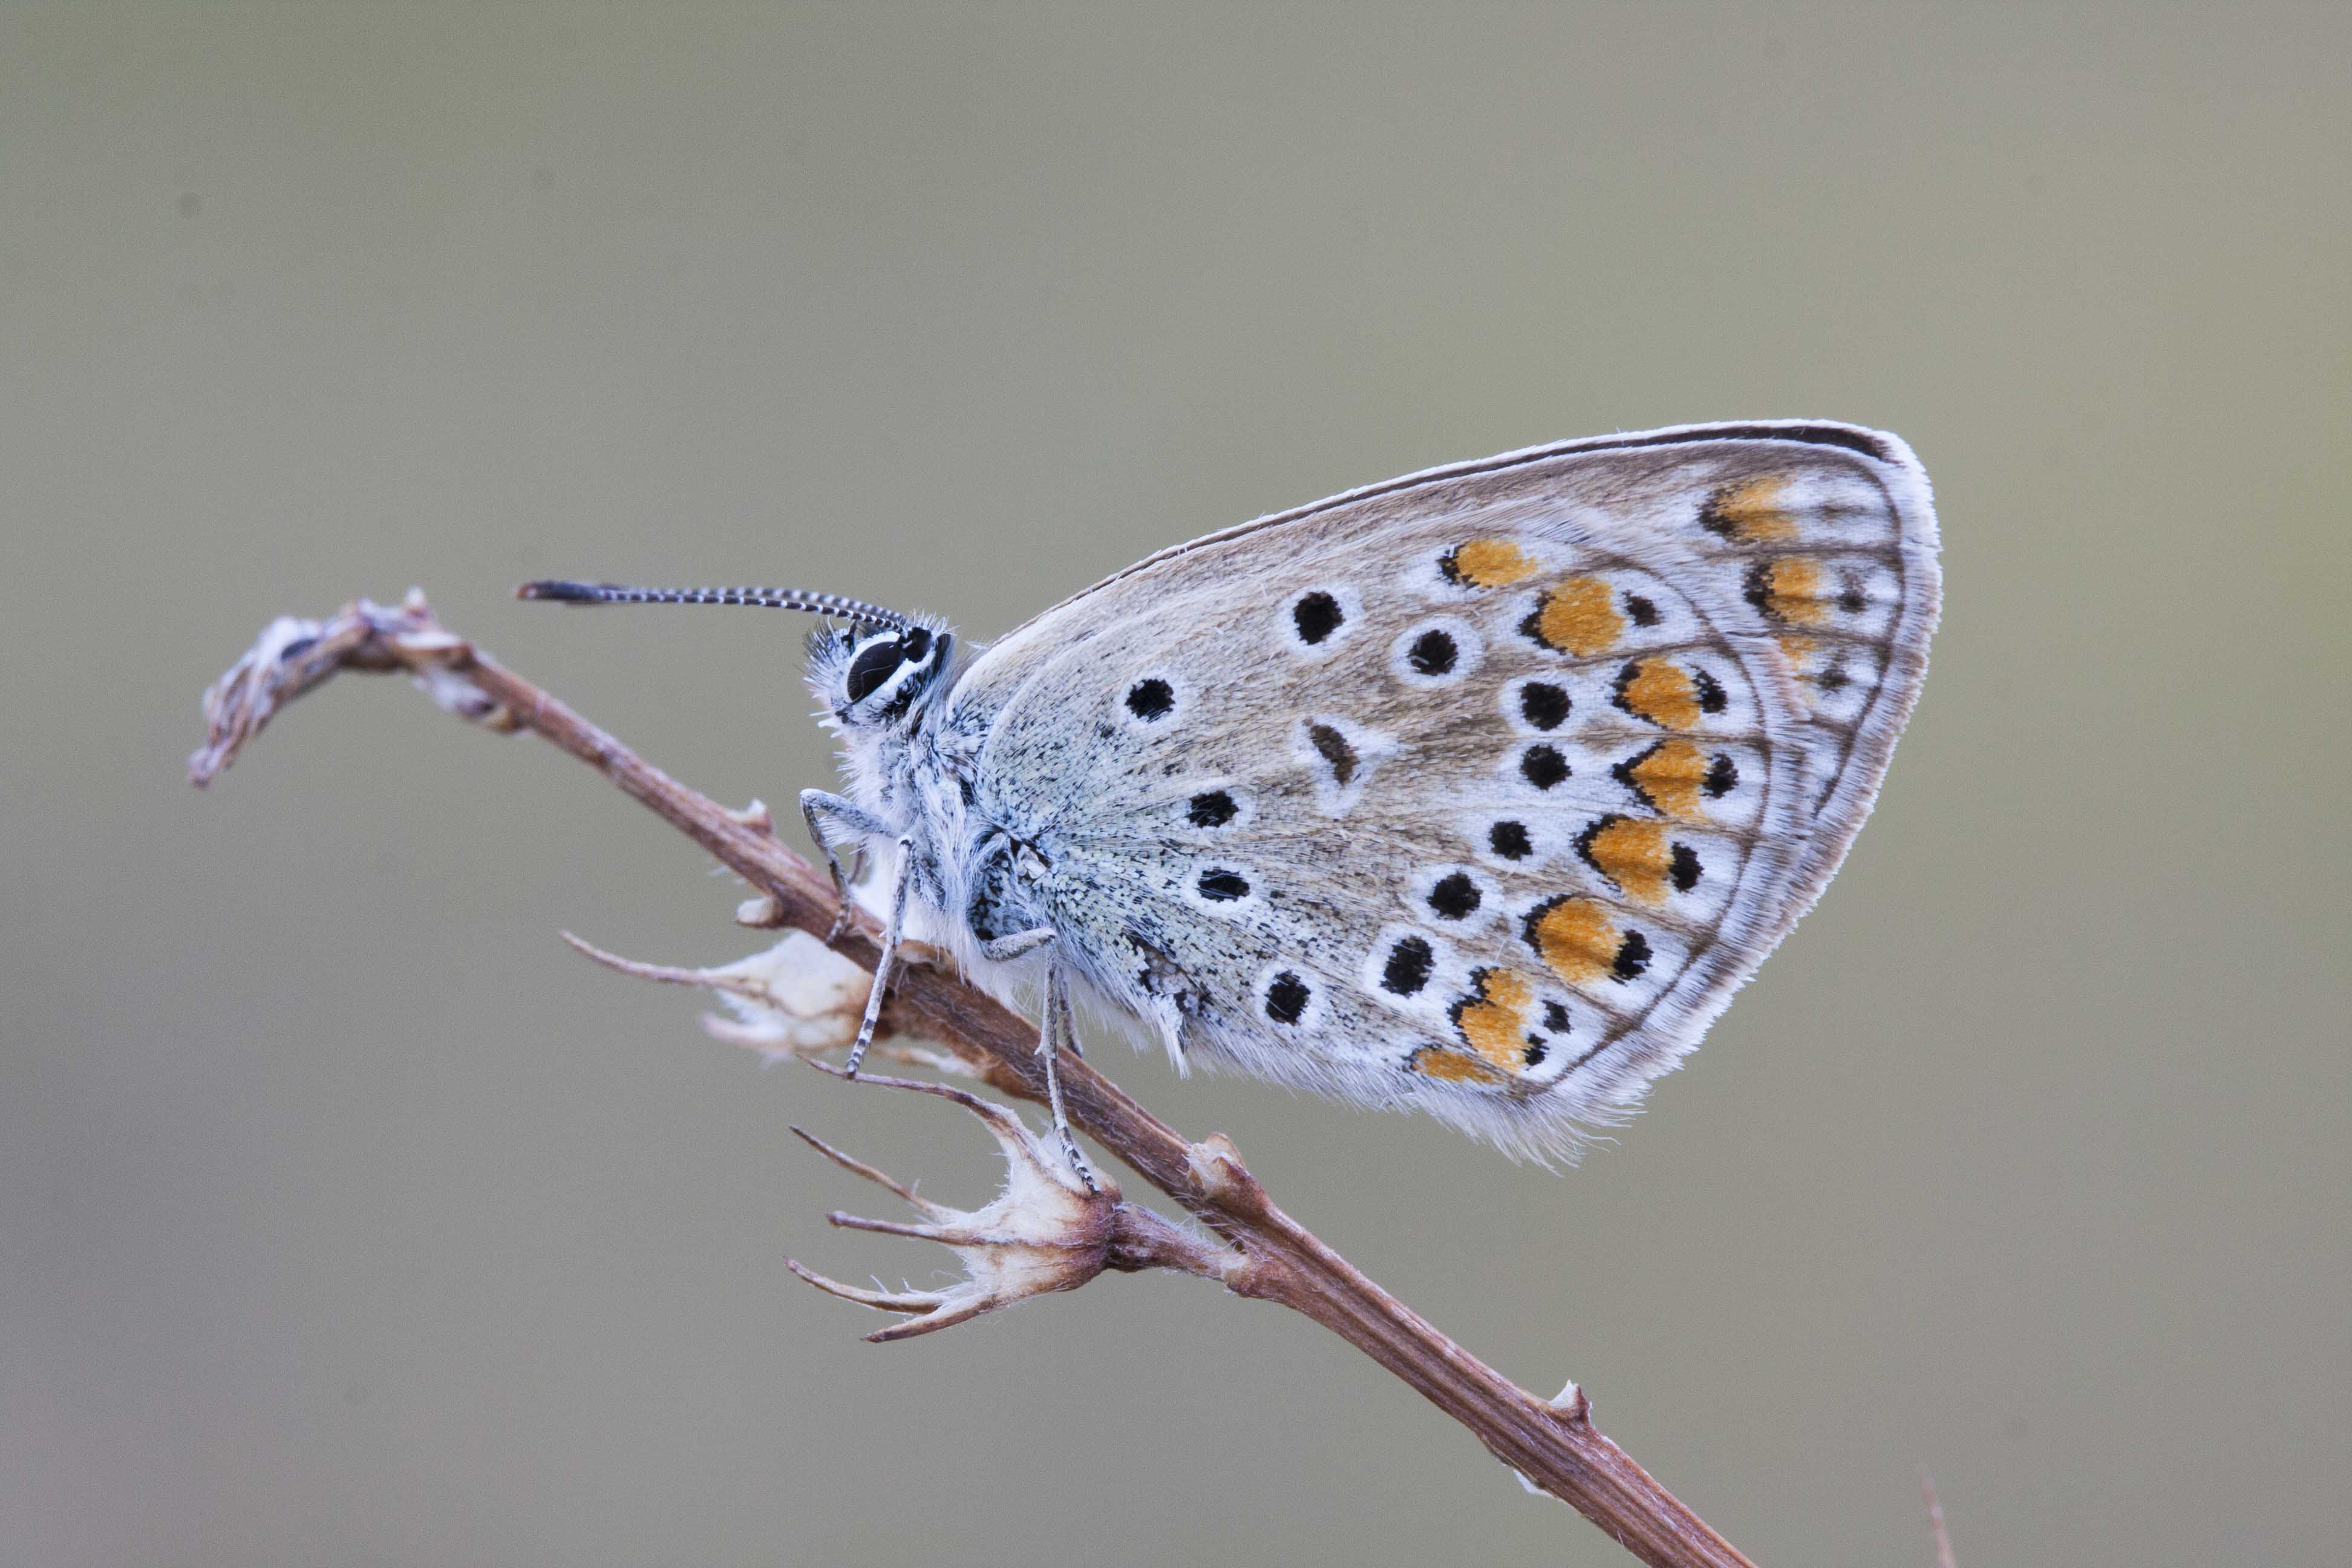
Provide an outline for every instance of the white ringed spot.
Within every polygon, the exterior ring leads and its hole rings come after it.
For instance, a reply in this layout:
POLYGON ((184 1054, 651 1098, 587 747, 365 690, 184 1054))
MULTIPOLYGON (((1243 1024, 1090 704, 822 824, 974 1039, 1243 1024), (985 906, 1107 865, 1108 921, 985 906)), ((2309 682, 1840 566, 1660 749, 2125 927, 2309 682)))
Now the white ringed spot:
POLYGON ((1423 689, 1437 689, 1459 684, 1481 666, 1485 651, 1484 638, 1465 619, 1442 615, 1419 621, 1398 635, 1391 645, 1389 658, 1391 675, 1407 686, 1423 689))

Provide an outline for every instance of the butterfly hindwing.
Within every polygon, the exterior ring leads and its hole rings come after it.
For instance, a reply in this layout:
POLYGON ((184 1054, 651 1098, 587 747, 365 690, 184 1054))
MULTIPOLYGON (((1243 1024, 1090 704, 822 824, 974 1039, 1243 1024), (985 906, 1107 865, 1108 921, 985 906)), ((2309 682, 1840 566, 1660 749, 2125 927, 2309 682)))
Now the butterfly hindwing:
POLYGON ((1156 1024, 1184 1056, 1376 1103, 1416 1105, 1526 1153, 1570 1148, 1576 1125, 1619 1114, 1686 1050, 1832 874, 1868 806, 1917 686, 1937 595, 1926 481, 1898 441, 1842 426, 1699 427, 1553 447, 1412 477, 1227 531, 1157 556, 1044 615, 985 652, 957 684, 951 724, 986 737, 977 765, 981 810, 1045 856, 1045 899, 1080 973, 1112 1000, 1156 1024))

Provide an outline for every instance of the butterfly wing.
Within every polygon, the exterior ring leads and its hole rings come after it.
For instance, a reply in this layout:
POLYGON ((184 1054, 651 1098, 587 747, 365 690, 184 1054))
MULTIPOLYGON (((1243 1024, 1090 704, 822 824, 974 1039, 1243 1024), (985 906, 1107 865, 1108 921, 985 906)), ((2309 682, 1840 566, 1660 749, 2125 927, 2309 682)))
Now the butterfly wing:
POLYGON ((1412 476, 1232 529, 1159 554, 1054 608, 983 652, 956 685, 949 723, 980 746, 975 807, 1045 858, 1045 903, 1079 973, 1112 1001, 1157 1025, 1174 1053, 1370 1103, 1418 1106, 1524 1154, 1570 1152, 1578 1125, 1619 1116, 1686 1052, 1832 876, 1868 810, 1918 689, 1938 604, 1935 524, 1925 475, 1899 439, 1846 426, 1699 426, 1544 447, 1412 476))

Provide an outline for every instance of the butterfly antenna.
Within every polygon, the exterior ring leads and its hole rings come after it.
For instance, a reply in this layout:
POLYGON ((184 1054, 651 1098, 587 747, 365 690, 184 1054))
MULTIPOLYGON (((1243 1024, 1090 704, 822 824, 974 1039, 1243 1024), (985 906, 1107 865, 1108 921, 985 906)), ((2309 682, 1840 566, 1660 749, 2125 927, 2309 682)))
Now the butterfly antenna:
POLYGON ((906 630, 914 624, 908 616, 875 605, 841 595, 783 588, 747 586, 723 587, 659 588, 543 579, 524 584, 516 590, 517 598, 572 604, 661 604, 739 605, 796 610, 824 616, 835 616, 892 630, 906 630))

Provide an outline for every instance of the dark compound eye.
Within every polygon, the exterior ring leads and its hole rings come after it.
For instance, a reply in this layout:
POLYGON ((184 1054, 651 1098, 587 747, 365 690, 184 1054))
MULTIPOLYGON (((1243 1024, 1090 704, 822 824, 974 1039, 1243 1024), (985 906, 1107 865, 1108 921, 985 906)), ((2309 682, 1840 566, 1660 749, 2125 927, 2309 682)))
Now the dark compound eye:
POLYGON ((1274 1022, 1286 1025, 1296 1024, 1304 1014, 1311 999, 1311 993, 1306 983, 1295 972, 1284 971, 1276 975, 1267 988, 1264 1005, 1266 1016, 1274 1022))
POLYGON ((1531 839, 1525 825, 1516 821, 1502 821, 1492 824, 1489 834, 1490 851, 1500 858, 1514 861, 1526 858, 1532 854, 1531 839))
POLYGON ((1303 595, 1291 608, 1294 624, 1300 640, 1309 645, 1319 645, 1329 637, 1344 622, 1345 616, 1336 598, 1330 594, 1318 591, 1303 595))
POLYGON ((1211 828, 1225 826, 1237 813, 1237 806, 1229 793, 1220 790, 1195 795, 1189 802, 1187 814, 1190 824, 1195 827, 1211 828))
POLYGON ((1155 722, 1164 718, 1174 707, 1174 691, 1167 680, 1155 677, 1137 681, 1126 694, 1126 706, 1136 718, 1146 722, 1155 722))
POLYGON ((1451 921, 1462 920, 1475 912, 1482 901, 1482 895, 1475 880, 1467 873, 1456 872, 1444 878, 1434 884, 1428 896, 1429 908, 1441 918, 1451 921))
POLYGON ((1381 984, 1391 993, 1408 996, 1417 994, 1426 985, 1432 971, 1434 954, 1429 942, 1417 935, 1401 938, 1390 950, 1382 973, 1381 984))
POLYGON ((1249 882, 1241 874, 1226 868, 1213 868, 1202 872, 1196 884, 1202 898, 1216 902, 1234 901, 1248 897, 1250 889, 1249 882))
POLYGON ((894 637, 873 644, 856 655, 845 677, 845 689, 848 703, 856 704, 884 685, 907 657, 900 639, 894 637))
POLYGON ((1557 729, 1570 715, 1571 705, 1570 694, 1559 686, 1542 682, 1530 682, 1520 689, 1520 710, 1525 721, 1533 728, 1547 731, 1557 729))
POLYGON ((1431 629, 1421 634, 1411 646, 1408 655, 1410 665, 1420 675, 1432 677, 1444 675, 1454 668, 1457 657, 1457 647, 1453 636, 1441 629, 1431 629))
POLYGON ((1520 768, 1523 777, 1538 790, 1549 790, 1571 775, 1570 766, 1558 749, 1547 744, 1531 745, 1522 756, 1520 768))

